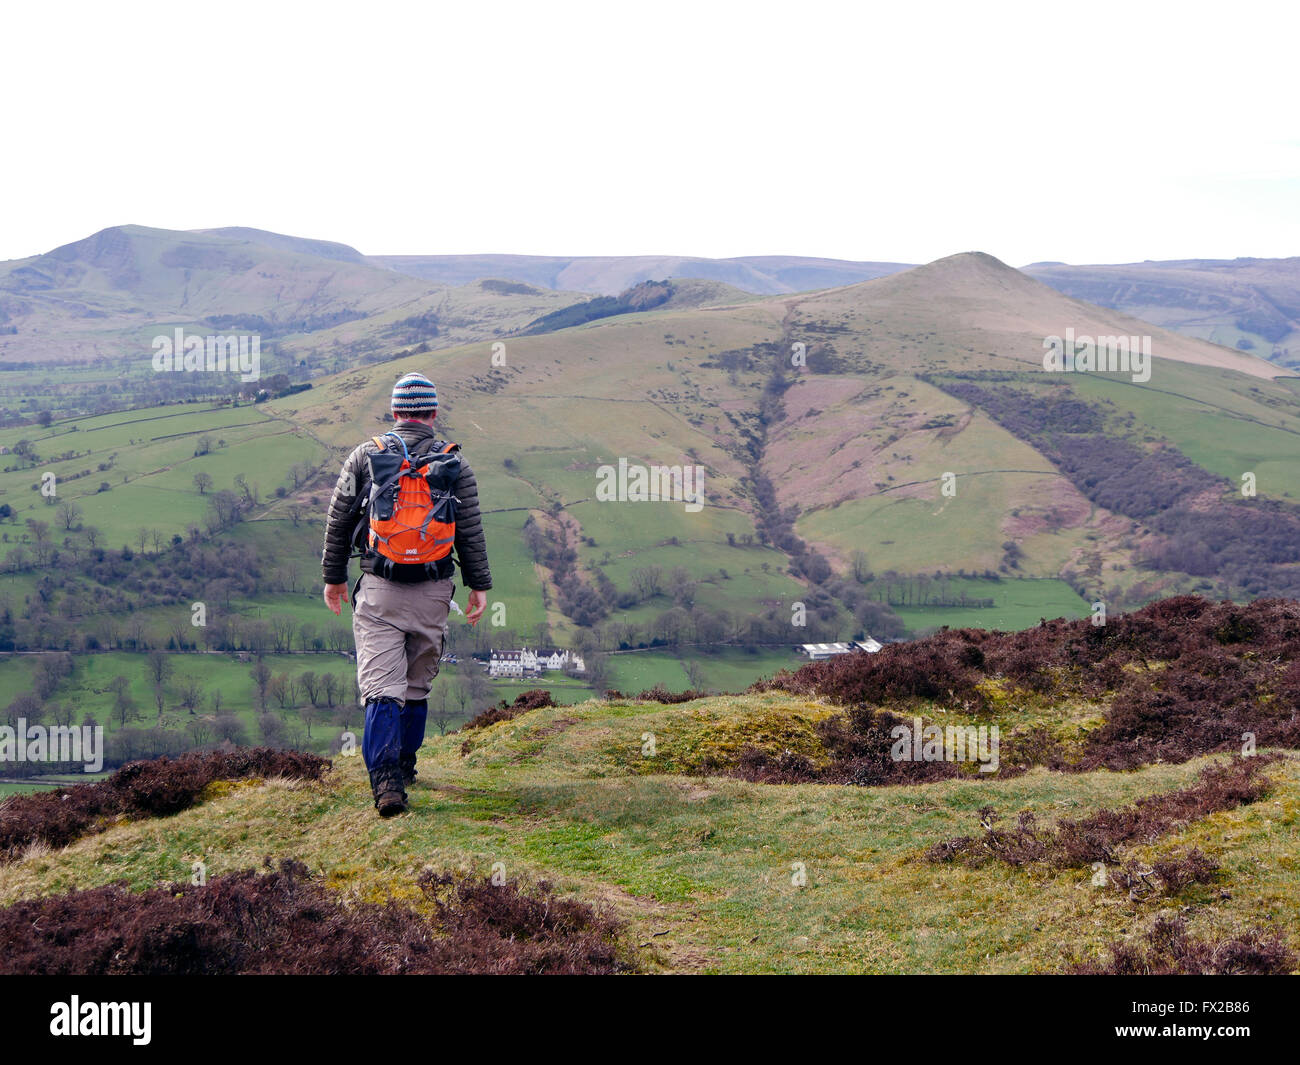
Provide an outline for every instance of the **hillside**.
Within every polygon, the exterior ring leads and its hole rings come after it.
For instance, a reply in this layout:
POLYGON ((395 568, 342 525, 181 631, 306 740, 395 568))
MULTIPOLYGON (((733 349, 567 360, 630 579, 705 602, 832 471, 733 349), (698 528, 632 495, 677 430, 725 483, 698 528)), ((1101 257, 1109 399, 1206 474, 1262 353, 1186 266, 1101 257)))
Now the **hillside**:
POLYGON ((119 354, 133 342, 140 345, 141 359, 153 355, 142 331, 172 324, 196 324, 209 315, 242 316, 300 328, 363 315, 412 303, 427 291, 419 283, 361 263, 346 263, 229 236, 178 233, 137 226, 119 226, 32 258, 0 264, 0 292, 6 325, 17 331, 0 338, 0 356, 7 361, 76 361, 119 354))
MULTIPOLYGON (((107 355, 140 341, 139 325, 197 323, 214 310, 222 317, 240 315, 270 331, 290 326, 320 335, 318 344, 300 344, 298 350, 309 357, 324 346, 357 339, 359 333, 326 334, 331 324, 360 321, 399 306, 407 310, 386 323, 428 315, 436 304, 429 295, 495 280, 494 297, 533 295, 546 304, 549 291, 614 296, 648 280, 696 280, 766 296, 842 287, 907 271, 911 264, 768 255, 718 259, 683 256, 366 255, 349 245, 237 226, 182 232, 119 225, 44 254, 0 264, 0 355, 12 360, 69 362, 107 355), (523 284, 535 292, 502 287, 523 284)), ((1245 351, 1291 367, 1300 303, 1300 260, 1237 259, 1179 261, 1087 266, 1040 262, 1023 271, 1076 299, 1121 311, 1170 330, 1245 351)), ((479 300, 448 314, 462 329, 487 305, 479 300)), ((444 332, 453 342, 474 336, 444 332)))
MULTIPOLYGON (((1300 366, 1300 259, 1244 259, 1158 261, 1103 265, 1031 264, 1022 271, 1077 300, 1120 311, 1173 332, 1253 353, 1292 370, 1300 366)), ((464 284, 483 277, 498 277, 538 286, 613 295, 648 279, 694 277, 722 281, 751 294, 772 295, 846 286, 911 269, 911 264, 849 261, 792 256, 755 256, 721 260, 666 256, 583 257, 492 255, 377 256, 368 261, 412 276, 449 285, 464 284)))
MULTIPOLYGON (((511 632, 569 637, 601 625, 607 649, 755 643, 780 649, 800 640, 894 630, 891 610, 914 632, 955 620, 1018 628, 1043 616, 1074 615, 1097 597, 1128 606, 1177 589, 1249 594, 1290 589, 1290 571, 1270 567, 1252 576, 1226 559, 1181 563, 1151 509, 1062 465, 1051 422, 1066 397, 1088 412, 1090 440, 1133 449, 1125 461, 1188 462, 1200 470, 1201 509, 1212 515, 1247 470, 1256 477, 1260 499, 1285 508, 1300 502, 1300 413, 1293 388, 1262 359, 1164 331, 1068 298, 985 255, 968 253, 868 283, 803 295, 748 299, 712 281, 673 282, 670 300, 560 331, 516 337, 542 307, 584 307, 574 296, 491 279, 416 301, 439 308, 430 317, 396 309, 276 342, 318 368, 309 389, 251 406, 221 400, 30 423, 0 430, 0 446, 11 450, 0 472, 0 501, 13 525, 8 562, 20 593, 51 558, 26 527, 28 520, 62 523, 51 550, 74 550, 92 528, 112 550, 206 533, 222 541, 248 522, 282 530, 295 555, 276 568, 309 586, 323 494, 344 451, 380 426, 390 380, 414 369, 433 374, 443 400, 441 427, 463 444, 483 483, 495 569, 511 632), (698 463, 707 473, 707 506, 612 504, 596 499, 597 470, 621 457, 635 462, 698 463), (1150 381, 1121 374, 1045 374, 1042 337, 1068 331, 1153 336, 1150 381), (324 377, 334 346, 384 359, 399 338, 409 356, 324 377), (501 349, 454 343, 462 328, 501 337, 501 349), (1028 429, 1013 418, 1007 390, 1042 417, 1028 429), (51 501, 33 488, 45 472, 57 477, 63 497, 51 501), (804 632, 792 632, 791 611, 798 602, 815 606, 804 632), (222 491, 234 494, 239 507, 212 521, 222 491), (945 473, 954 475, 955 495, 942 495, 945 473), (572 550, 578 568, 553 563, 572 550)), ((113 403, 126 385, 108 367, 53 386, 41 403, 113 403)), ((1242 539, 1229 508, 1210 543, 1242 539)), ((14 370, 10 396, 39 388, 32 375, 14 370)))
POLYGON ((223 331, 260 334, 269 356, 280 340, 284 347, 275 369, 283 371, 305 357, 316 363, 341 354, 350 366, 376 350, 402 343, 413 322, 419 322, 425 339, 444 337, 443 345, 506 333, 574 296, 538 290, 484 290, 480 283, 453 292, 375 265, 344 245, 241 228, 180 232, 130 225, 114 227, 41 255, 0 263, 0 360, 8 364, 107 364, 151 367, 153 337, 179 327, 200 335, 223 331))
POLYGON ((1221 368, 1264 378, 1277 377, 1283 372, 1263 358, 1159 329, 1132 316, 1078 300, 1064 298, 1052 288, 982 252, 957 254, 880 280, 807 296, 790 305, 798 309, 792 328, 797 329, 800 314, 815 322, 838 321, 841 331, 861 337, 862 355, 886 357, 898 369, 1041 369, 1046 335, 1063 335, 1071 326, 1077 335, 1151 335, 1156 358, 1221 368))
POLYGON ((347 263, 364 264, 367 258, 351 246, 331 241, 296 237, 248 227, 224 227, 220 228, 194 231, 199 234, 233 239, 277 249, 283 251, 315 256, 347 263))
MULTIPOLYGON (((493 278, 416 300, 430 314, 395 308, 274 342, 297 369, 257 402, 209 391, 196 374, 124 376, 111 364, 50 378, 18 368, 4 374, 13 424, 0 430, 1 651, 73 653, 85 662, 74 675, 43 673, 27 654, 0 664, 19 708, 37 693, 125 727, 120 751, 207 735, 290 737, 311 748, 348 701, 347 620, 325 615, 316 589, 323 506, 345 452, 382 428, 391 381, 412 369, 438 381, 441 432, 461 443, 480 480, 494 581, 492 625, 452 625, 456 653, 552 643, 584 649, 592 672, 556 683, 557 697, 574 703, 612 688, 734 690, 795 660, 796 643, 916 636, 946 625, 1018 630, 1047 619, 1126 609, 1181 591, 1241 599, 1300 593, 1300 409, 1294 384, 1251 355, 1166 332, 1067 297, 984 254, 970 253, 853 286, 805 294, 747 298, 712 281, 671 281, 668 301, 621 305, 614 316, 524 337, 516 333, 554 310, 585 306, 584 297, 493 278), (1044 373, 1043 337, 1069 331, 1152 335, 1150 380, 1123 373, 1044 373), (609 500, 600 484, 620 464, 700 467, 703 502, 609 500), (280 696, 259 689, 242 657, 265 659, 280 696), (173 667, 160 685, 149 653, 168 655, 173 667), (158 378, 175 378, 194 392, 160 393, 158 378), (331 689, 300 686, 305 673, 330 676, 331 689), (205 629, 189 620, 196 600, 209 608, 205 629)), ((505 682, 484 690, 470 665, 451 671, 446 721, 459 721, 511 691, 505 682)))
MULTIPOLYGON (((1014 373, 1023 388, 1069 391, 1103 406, 1108 432, 1130 439, 1163 439, 1226 478, 1264 462, 1270 498, 1300 499, 1300 486, 1276 459, 1297 452, 1300 410, 1288 385, 1268 380, 1275 368, 1244 354, 1155 329, 1111 311, 1077 303, 987 256, 967 255, 846 289, 724 306, 622 315, 564 331, 507 340, 505 366, 494 367, 473 347, 395 362, 383 376, 349 374, 273 406, 341 450, 374 424, 390 376, 416 368, 434 373, 446 402, 444 417, 487 480, 492 535, 509 551, 523 539, 530 512, 548 536, 560 536, 551 508, 561 504, 585 583, 595 585, 603 572, 622 593, 645 566, 682 571, 697 584, 702 608, 777 617, 821 571, 782 530, 771 501, 795 517, 795 531, 843 575, 860 549, 873 570, 1061 579, 1121 598, 1137 579, 1130 526, 1097 506, 1029 442, 943 387, 936 375, 1014 373), (621 456, 644 462, 680 463, 691 456, 709 471, 709 506, 695 516, 675 506, 601 505, 594 500, 595 470, 621 456), (1150 382, 1134 383, 1126 375, 1048 375, 1041 372, 1042 337, 1066 330, 1152 334, 1156 357, 1150 382), (937 490, 945 470, 969 485, 944 507, 937 490), (805 344, 807 367, 789 365, 794 343, 805 344), (1005 559, 1008 541, 1021 545, 1014 566, 1005 559), (793 556, 796 581, 782 575, 793 556)), ((525 555, 502 566, 501 595, 533 620, 540 605, 556 632, 570 624, 555 592, 525 555)), ((673 604, 661 598, 655 609, 621 606, 609 619, 645 626, 673 604)))

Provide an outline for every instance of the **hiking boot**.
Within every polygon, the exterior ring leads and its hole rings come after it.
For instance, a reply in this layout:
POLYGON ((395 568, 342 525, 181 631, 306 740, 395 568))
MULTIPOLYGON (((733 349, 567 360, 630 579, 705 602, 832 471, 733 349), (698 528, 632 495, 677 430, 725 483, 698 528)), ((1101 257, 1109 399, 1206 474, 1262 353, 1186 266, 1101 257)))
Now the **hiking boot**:
POLYGON ((386 791, 376 799, 376 807, 381 817, 390 818, 406 811, 406 798, 403 793, 396 791, 386 791))
POLYGON ((382 817, 391 817, 406 810, 407 797, 401 781, 401 772, 397 766, 392 764, 370 773, 370 777, 375 806, 382 817))

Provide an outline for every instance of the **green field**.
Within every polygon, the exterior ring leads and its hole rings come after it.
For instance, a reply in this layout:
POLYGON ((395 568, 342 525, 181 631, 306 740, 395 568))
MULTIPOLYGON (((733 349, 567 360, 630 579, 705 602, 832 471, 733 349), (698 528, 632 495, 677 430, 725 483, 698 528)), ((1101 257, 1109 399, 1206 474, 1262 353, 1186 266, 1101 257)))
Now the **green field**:
POLYGON ((1090 605, 1063 581, 1046 579, 993 581, 973 579, 952 578, 945 583, 954 596, 963 593, 972 598, 992 598, 996 603, 990 608, 934 607, 896 606, 894 610, 907 626, 910 634, 919 635, 942 626, 953 628, 976 628, 1006 631, 1016 631, 1037 625, 1041 620, 1062 617, 1074 619, 1088 616, 1090 605))
POLYGON ((692 687, 686 664, 693 663, 699 667, 702 689, 715 692, 739 692, 763 677, 769 677, 781 669, 795 669, 805 662, 792 649, 782 650, 766 649, 752 653, 739 650, 712 650, 684 648, 677 654, 660 651, 642 651, 613 654, 608 657, 610 686, 629 695, 637 694, 661 684, 670 691, 681 691, 692 687))
POLYGON ((1258 494, 1300 501, 1300 410, 1290 403, 1268 402, 1258 385, 1216 370, 1161 362, 1149 383, 1137 384, 1098 375, 1080 375, 1072 384, 1081 397, 1091 402, 1104 401, 1123 412, 1131 412, 1140 424, 1170 441, 1192 461, 1240 487, 1242 473, 1256 473, 1258 494))
MULTIPOLYGON (((145 653, 111 652, 75 656, 73 674, 62 682, 47 703, 46 710, 56 704, 71 709, 74 725, 91 718, 112 733, 121 728, 117 694, 110 686, 117 676, 128 679, 127 693, 135 705, 134 713, 128 712, 127 727, 187 730, 200 718, 211 719, 217 712, 234 715, 244 724, 250 743, 259 741, 258 718, 263 713, 252 673, 255 663, 250 657, 219 653, 168 653, 163 712, 159 715, 148 657, 145 653), (193 681, 201 694, 193 713, 182 704, 182 696, 193 681)), ((326 653, 266 654, 263 660, 274 675, 298 678, 307 670, 319 676, 331 673, 339 682, 332 704, 321 691, 309 725, 306 712, 309 702, 304 690, 283 707, 273 693, 268 697, 266 711, 280 718, 301 748, 325 751, 341 728, 359 728, 362 722, 354 685, 355 665, 349 656, 326 653)), ((482 668, 465 655, 460 666, 446 665, 434 682, 430 700, 431 712, 445 701, 454 726, 503 698, 510 703, 520 692, 537 687, 548 689, 557 703, 581 702, 592 696, 591 686, 557 672, 522 681, 488 680, 481 695, 460 708, 460 679, 468 672, 482 668)), ((0 656, 0 684, 15 694, 30 690, 38 654, 0 656)), ((432 720, 428 726, 431 733, 437 728, 432 720)))
POLYGON ((0 801, 10 796, 27 795, 49 790, 64 784, 94 783, 106 779, 109 773, 101 773, 89 773, 63 774, 58 779, 60 783, 51 783, 41 782, 38 778, 31 782, 20 783, 5 781, 0 781, 0 801))
POLYGON ((136 546, 140 529, 157 529, 169 539, 194 524, 204 528, 210 512, 209 499, 198 491, 192 478, 202 472, 213 479, 208 493, 234 489, 238 475, 264 500, 289 483, 289 468, 298 462, 322 465, 327 451, 302 430, 269 414, 263 405, 213 407, 200 404, 184 404, 144 411, 129 411, 54 424, 50 429, 0 429, 0 445, 11 451, 0 459, 0 502, 11 505, 19 532, 28 518, 48 522, 55 528, 55 543, 89 525, 100 529, 100 546, 117 548, 125 544, 136 546), (80 509, 70 530, 65 528, 57 507, 66 501, 80 509), (29 440, 38 460, 33 463, 12 453, 23 439, 29 440), (40 489, 45 474, 54 474, 52 497, 40 489), (207 454, 195 455, 205 437, 212 448, 207 454))

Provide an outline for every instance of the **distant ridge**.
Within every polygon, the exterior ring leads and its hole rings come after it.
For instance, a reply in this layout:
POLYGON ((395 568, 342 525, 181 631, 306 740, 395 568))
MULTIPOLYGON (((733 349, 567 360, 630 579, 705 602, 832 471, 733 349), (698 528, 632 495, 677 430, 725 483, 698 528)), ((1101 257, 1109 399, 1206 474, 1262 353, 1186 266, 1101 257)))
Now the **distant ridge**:
POLYGON ((296 237, 248 227, 225 227, 192 231, 200 234, 225 237, 242 240, 283 251, 309 255, 367 266, 368 260, 360 251, 346 244, 324 240, 296 237))
MULTIPOLYGON (((108 356, 120 342, 139 343, 131 331, 158 322, 183 323, 214 315, 298 326, 307 333, 334 323, 365 320, 377 350, 442 305, 445 291, 458 288, 462 312, 489 301, 503 305, 502 315, 458 314, 448 304, 437 346, 512 332, 543 316, 592 296, 617 296, 650 281, 693 282, 674 296, 674 306, 777 298, 845 289, 900 278, 899 299, 918 286, 917 320, 935 318, 923 305, 948 286, 953 297, 977 275, 984 279, 966 298, 978 301, 1014 289, 1032 303, 1043 299, 1043 290, 1023 287, 1030 279, 1093 307, 1081 316, 1094 318, 1099 307, 1237 352, 1237 358, 1202 351, 1182 360, 1229 366, 1261 377, 1260 357, 1294 375, 1300 372, 1300 259, 1189 260, 1086 266, 1041 261, 1017 271, 988 255, 964 262, 953 256, 922 267, 888 261, 850 261, 794 255, 761 255, 721 259, 664 255, 602 256, 475 255, 371 256, 343 243, 238 226, 180 231, 121 224, 31 257, 0 263, 0 359, 40 361, 108 356)), ((1003 324, 991 305, 970 310, 998 333, 1003 324)), ((360 326, 323 339, 324 343, 360 344, 360 326)), ((1039 322, 1026 303, 1001 318, 1039 322)), ((943 336, 944 322, 934 319, 932 328, 943 336)))
POLYGON ((1075 298, 1124 311, 1166 328, 1259 355, 1294 371, 1300 370, 1300 258, 1264 259, 1243 257, 1238 259, 1154 261, 1108 265, 1077 265, 1038 263, 1023 268, 1026 273, 1075 298))
POLYGON ((774 295, 841 286, 892 274, 909 268, 911 264, 841 260, 794 256, 761 256, 720 259, 673 256, 565 257, 554 256, 486 255, 370 256, 371 263, 429 281, 458 286, 486 276, 558 289, 614 296, 645 281, 687 278, 720 282, 755 295, 774 295))

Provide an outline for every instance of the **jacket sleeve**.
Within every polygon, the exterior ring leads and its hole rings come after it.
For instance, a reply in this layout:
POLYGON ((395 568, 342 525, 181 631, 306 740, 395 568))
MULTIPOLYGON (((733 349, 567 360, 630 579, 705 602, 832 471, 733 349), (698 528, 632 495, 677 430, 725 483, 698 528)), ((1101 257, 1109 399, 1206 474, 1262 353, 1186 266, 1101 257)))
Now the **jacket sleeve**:
POLYGON ((322 563, 323 579, 326 584, 347 583, 348 567, 353 532, 360 515, 358 504, 368 486, 368 467, 366 461, 367 447, 363 444, 354 449, 344 464, 333 491, 327 512, 322 563))
POLYGON ((461 580, 469 589, 486 591, 492 587, 492 583, 481 519, 476 478, 472 470, 462 459, 462 469, 455 488, 457 503, 455 549, 461 572, 461 580))

